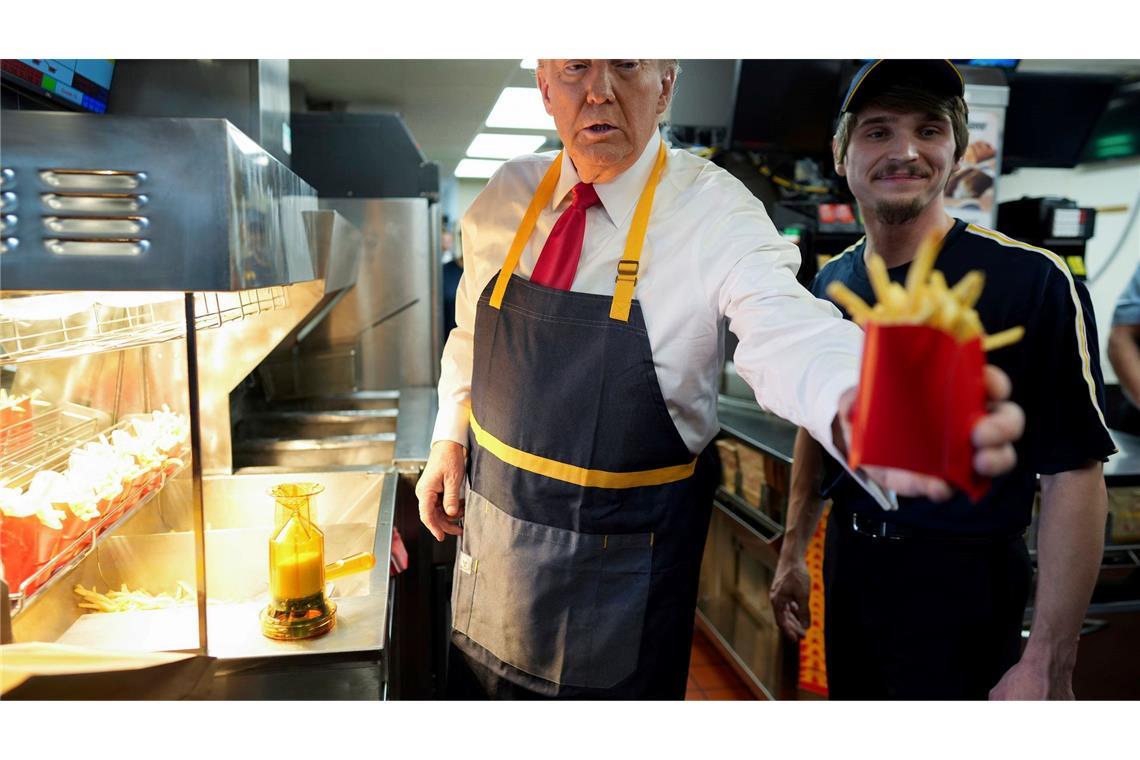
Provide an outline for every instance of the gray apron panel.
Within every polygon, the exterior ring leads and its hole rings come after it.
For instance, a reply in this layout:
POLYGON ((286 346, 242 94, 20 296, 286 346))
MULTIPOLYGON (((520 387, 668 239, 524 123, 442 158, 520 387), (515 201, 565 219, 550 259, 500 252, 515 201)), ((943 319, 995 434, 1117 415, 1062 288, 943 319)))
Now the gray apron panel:
POLYGON ((650 533, 607 536, 584 534, 520 520, 494 506, 475 491, 468 493, 452 598, 454 628, 508 664, 528 674, 557 684, 607 689, 631 674, 636 669, 649 590, 653 548, 650 533))

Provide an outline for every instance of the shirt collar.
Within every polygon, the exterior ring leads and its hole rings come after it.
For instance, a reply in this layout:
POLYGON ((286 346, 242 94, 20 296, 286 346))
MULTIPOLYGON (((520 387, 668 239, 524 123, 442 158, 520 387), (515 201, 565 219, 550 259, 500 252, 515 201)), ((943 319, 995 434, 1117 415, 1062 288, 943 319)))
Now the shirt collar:
MULTIPOLYGON (((612 181, 593 185, 602 205, 614 226, 622 226, 632 212, 650 175, 656 158, 658 147, 662 139, 659 132, 655 130, 636 162, 628 169, 612 181)), ((560 176, 552 197, 552 209, 557 209, 573 188, 581 181, 568 153, 564 150, 562 156, 562 166, 560 176)))

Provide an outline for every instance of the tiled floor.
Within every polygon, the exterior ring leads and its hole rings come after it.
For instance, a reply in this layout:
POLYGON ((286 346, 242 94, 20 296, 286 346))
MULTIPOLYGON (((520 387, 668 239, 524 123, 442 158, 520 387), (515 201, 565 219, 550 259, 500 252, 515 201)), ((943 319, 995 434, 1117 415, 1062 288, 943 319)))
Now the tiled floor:
POLYGON ((756 698, 710 640, 698 628, 694 636, 686 699, 691 700, 752 700, 756 698))

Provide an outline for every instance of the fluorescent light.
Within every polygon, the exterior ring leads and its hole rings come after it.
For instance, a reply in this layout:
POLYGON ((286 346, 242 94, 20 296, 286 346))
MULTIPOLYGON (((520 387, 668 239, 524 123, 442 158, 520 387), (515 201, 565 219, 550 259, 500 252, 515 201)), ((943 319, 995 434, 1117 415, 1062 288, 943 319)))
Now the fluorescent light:
POLYGON ((553 118, 545 111, 538 88, 529 87, 506 87, 501 94, 486 121, 487 126, 492 127, 554 131, 555 125, 553 118))
POLYGON ((490 178, 501 165, 506 162, 499 160, 492 160, 465 158, 459 162, 454 174, 458 178, 490 178))
POLYGON ((535 70, 537 67, 537 59, 522 59, 520 63, 520 68, 524 69, 535 70))
POLYGON ((484 158, 508 159, 528 153, 532 153, 544 144, 546 140, 545 136, 541 135, 481 133, 476 135, 466 152, 468 157, 484 158))

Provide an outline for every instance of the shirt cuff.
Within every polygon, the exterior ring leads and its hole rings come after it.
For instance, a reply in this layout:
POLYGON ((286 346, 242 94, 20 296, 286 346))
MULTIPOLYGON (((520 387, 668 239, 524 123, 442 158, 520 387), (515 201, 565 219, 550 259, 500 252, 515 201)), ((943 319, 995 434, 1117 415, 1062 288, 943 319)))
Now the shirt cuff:
POLYGON ((1112 326, 1127 325, 1136 325, 1140 324, 1140 302, 1120 303, 1115 309, 1112 318, 1112 326))
POLYGON ((838 400, 849 388, 857 387, 858 373, 841 373, 825 386, 819 397, 819 402, 816 407, 816 415, 813 421, 815 428, 812 435, 823 447, 885 511, 898 510, 897 496, 894 492, 883 489, 860 470, 852 469, 833 441, 832 426, 839 409, 838 400))
POLYGON ((455 404, 441 407, 438 411, 431 442, 433 446, 439 440, 448 440, 460 444, 466 449, 468 445, 469 407, 464 404, 455 404))

